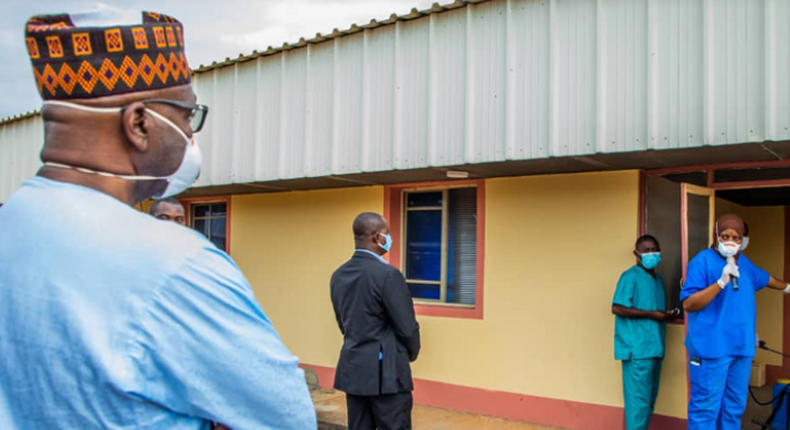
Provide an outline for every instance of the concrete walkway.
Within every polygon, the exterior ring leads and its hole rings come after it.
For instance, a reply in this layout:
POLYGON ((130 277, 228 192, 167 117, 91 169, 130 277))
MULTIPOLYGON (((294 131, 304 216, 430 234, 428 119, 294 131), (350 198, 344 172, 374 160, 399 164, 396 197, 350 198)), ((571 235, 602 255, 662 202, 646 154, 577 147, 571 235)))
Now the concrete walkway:
MULTIPOLYGON (((415 405, 412 416, 412 430, 550 430, 554 428, 513 421, 425 406, 415 405)), ((319 425, 319 430, 347 430, 345 395, 341 392, 318 389, 314 389, 312 394, 317 413, 319 425)))
MULTIPOLYGON (((415 405, 412 416, 413 420, 413 430, 558 430, 557 428, 507 420, 444 409, 415 405)), ((341 392, 312 387, 311 392, 318 416, 319 430, 347 430, 345 395, 341 392)), ((751 421, 756 418, 759 422, 765 422, 771 412, 771 408, 757 406, 750 396, 748 406, 741 425, 744 430, 759 430, 763 427, 751 421)), ((756 396, 763 401, 769 401, 772 397, 772 389, 769 385, 761 388, 753 388, 756 396)))

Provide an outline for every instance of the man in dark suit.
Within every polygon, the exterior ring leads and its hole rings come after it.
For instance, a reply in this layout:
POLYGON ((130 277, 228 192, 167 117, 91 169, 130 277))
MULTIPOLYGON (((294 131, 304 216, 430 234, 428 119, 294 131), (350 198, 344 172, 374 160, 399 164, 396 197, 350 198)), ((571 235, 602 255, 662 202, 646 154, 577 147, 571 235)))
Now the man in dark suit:
POLYGON ((339 359, 334 386, 347 394, 348 430, 411 430, 412 391, 413 385, 409 363, 417 358, 420 348, 419 326, 416 320, 411 296, 402 273, 388 264, 382 257, 389 250, 392 243, 387 222, 379 214, 362 212, 353 222, 356 250, 351 259, 334 272, 331 281, 331 296, 338 325, 344 336, 344 342, 339 359))

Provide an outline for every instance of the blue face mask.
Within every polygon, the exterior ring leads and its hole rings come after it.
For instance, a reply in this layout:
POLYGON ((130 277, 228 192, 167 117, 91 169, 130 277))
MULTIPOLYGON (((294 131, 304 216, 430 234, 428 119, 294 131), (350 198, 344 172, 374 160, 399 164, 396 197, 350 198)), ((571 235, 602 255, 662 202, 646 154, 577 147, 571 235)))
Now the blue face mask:
POLYGON ((661 261, 661 252, 654 252, 652 253, 645 253, 640 255, 642 266, 649 270, 651 270, 658 266, 661 261))
POLYGON ((392 245, 392 239, 390 235, 391 234, 387 234, 379 233, 377 234, 385 238, 385 244, 378 244, 385 252, 389 252, 392 245))

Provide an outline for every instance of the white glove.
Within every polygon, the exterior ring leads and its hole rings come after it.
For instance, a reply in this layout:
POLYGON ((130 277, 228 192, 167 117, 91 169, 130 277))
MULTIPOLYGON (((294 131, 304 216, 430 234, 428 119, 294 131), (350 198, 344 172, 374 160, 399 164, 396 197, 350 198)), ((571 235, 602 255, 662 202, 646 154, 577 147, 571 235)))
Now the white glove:
POLYGON ((783 292, 785 295, 790 294, 790 283, 788 283, 786 288, 783 291, 783 292))
POLYGON ((732 264, 728 264, 723 268, 722 274, 720 278, 717 282, 720 288, 724 289, 731 280, 732 276, 740 277, 738 266, 733 263, 732 264))

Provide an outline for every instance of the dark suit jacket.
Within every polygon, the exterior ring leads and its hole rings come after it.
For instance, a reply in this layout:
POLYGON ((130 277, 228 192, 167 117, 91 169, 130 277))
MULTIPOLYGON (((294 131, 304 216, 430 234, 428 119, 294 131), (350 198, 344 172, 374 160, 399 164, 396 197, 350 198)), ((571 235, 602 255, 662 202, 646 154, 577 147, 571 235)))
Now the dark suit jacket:
POLYGON ((404 278, 400 271, 367 253, 357 251, 349 261, 336 270, 331 279, 331 296, 337 322, 345 338, 336 371, 335 388, 353 395, 370 396, 413 391, 410 362, 416 360, 420 349, 419 326, 415 318, 413 302, 404 278), (383 352, 383 360, 379 361, 379 352, 383 352))

